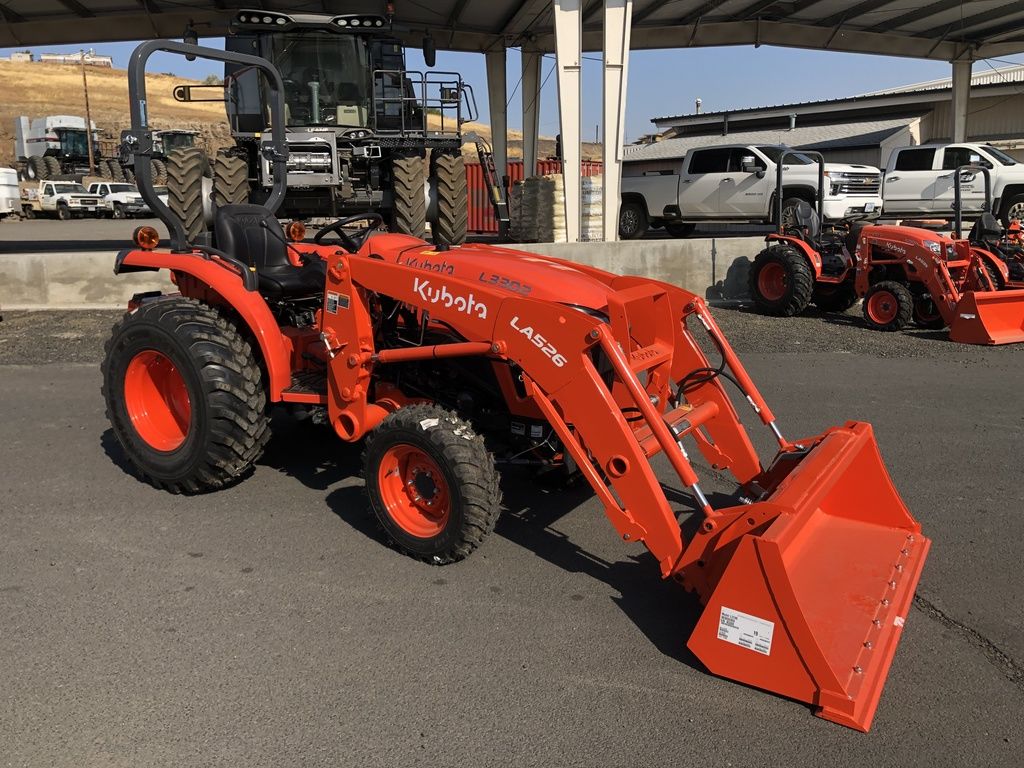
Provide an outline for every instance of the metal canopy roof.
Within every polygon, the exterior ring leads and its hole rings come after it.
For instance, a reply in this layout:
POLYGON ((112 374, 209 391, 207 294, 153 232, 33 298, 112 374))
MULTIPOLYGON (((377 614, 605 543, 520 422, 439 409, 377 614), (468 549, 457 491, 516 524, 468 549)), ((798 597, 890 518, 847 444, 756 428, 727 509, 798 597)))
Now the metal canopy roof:
MULTIPOLYGON (((1017 0, 735 0, 633 0, 632 49, 762 44, 947 60, 994 57, 1024 51, 1024 2, 1017 0)), ((176 0, 0 0, 0 47, 179 37, 190 19, 202 37, 225 34, 229 20, 241 8, 332 13, 383 12, 384 0, 310 0, 288 1, 176 0)), ((526 46, 545 51, 554 50, 552 1, 546 0, 394 0, 399 35, 415 45, 429 29, 440 48, 469 51, 487 50, 500 45, 526 46)), ((600 50, 603 0, 584 0, 584 48, 600 50)))

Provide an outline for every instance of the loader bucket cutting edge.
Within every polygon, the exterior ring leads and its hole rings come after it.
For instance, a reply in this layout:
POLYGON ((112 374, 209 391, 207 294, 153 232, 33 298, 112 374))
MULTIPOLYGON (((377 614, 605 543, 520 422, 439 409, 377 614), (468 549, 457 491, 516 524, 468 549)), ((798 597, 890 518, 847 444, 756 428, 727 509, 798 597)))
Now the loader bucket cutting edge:
POLYGON ((963 343, 994 345, 1024 342, 1024 290, 1005 290, 1007 291, 965 292, 956 306, 949 333, 951 340, 963 343))
POLYGON ((704 568, 719 575, 687 646, 712 673, 815 705, 820 717, 863 731, 869 730, 930 545, 891 484, 869 425, 854 423, 829 431, 765 500, 744 506, 732 524, 690 544, 701 549, 704 568), (715 549, 715 539, 729 539, 736 524, 746 529, 733 544, 715 549))

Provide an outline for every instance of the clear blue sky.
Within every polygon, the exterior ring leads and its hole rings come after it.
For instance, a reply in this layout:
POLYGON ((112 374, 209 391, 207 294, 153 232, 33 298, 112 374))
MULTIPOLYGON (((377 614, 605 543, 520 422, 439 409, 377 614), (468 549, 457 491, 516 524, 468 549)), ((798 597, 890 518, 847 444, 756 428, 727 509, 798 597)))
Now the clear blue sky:
MULTIPOLYGON (((693 113, 695 98, 702 98, 704 112, 842 97, 949 76, 948 63, 899 58, 768 47, 744 47, 633 51, 630 62, 626 132, 628 142, 652 130, 651 117, 693 113)), ((483 120, 487 121, 486 81, 482 54, 438 52, 436 69, 458 71, 474 87, 483 120)), ((602 112, 600 53, 587 54, 584 63, 583 138, 593 140, 602 112)), ((543 60, 541 78, 546 81, 542 90, 541 134, 554 135, 558 129, 557 89, 553 55, 543 60)), ((188 62, 177 56, 159 55, 151 58, 150 70, 199 78, 221 71, 213 62, 188 62)), ((508 51, 509 126, 521 127, 520 57, 517 50, 508 51)), ((99 53, 112 55, 117 67, 125 67, 134 43, 92 45, 99 53)), ((36 46, 35 52, 79 51, 82 46, 36 46)), ((410 50, 407 67, 422 70, 423 63, 418 51, 410 50)), ((990 62, 995 68, 1010 63, 1024 63, 1024 55, 990 62)), ((224 41, 212 39, 203 42, 214 47, 222 47, 224 41)), ((988 70, 986 62, 976 62, 974 72, 988 70)), ((8 55, 13 49, 4 49, 1 55, 8 55)))

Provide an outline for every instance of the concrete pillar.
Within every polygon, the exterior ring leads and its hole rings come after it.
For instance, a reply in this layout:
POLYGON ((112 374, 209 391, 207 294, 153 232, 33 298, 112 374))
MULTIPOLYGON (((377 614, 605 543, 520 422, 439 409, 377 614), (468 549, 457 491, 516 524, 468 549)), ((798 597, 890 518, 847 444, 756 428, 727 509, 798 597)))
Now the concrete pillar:
POLYGON ((972 66, 972 60, 957 60, 952 62, 952 115, 951 138, 953 142, 962 142, 967 140, 967 126, 972 66))
POLYGON ((561 142, 562 146, 565 196, 566 233, 568 242, 579 242, 581 224, 581 176, 580 169, 582 36, 582 25, 581 0, 553 0, 554 12, 561 142))
POLYGON ((489 109, 492 137, 491 141, 495 168, 500 181, 507 173, 508 148, 507 135, 507 87, 506 64, 506 49, 503 47, 497 50, 485 52, 489 109))
POLYGON ((540 105, 540 74, 542 55, 538 52, 523 50, 522 55, 522 112, 524 177, 528 177, 536 174, 536 165, 538 158, 538 144, 540 105))
POLYGON ((622 149, 624 140, 624 131, 632 7, 632 0, 604 0, 603 81, 603 233, 605 242, 618 240, 618 216, 620 196, 622 149))

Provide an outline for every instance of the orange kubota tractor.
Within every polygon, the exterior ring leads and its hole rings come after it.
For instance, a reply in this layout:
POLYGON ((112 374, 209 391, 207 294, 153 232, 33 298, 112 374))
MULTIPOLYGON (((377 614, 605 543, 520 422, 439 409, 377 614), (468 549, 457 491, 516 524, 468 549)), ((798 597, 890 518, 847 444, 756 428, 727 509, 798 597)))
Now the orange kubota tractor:
POLYGON ((963 237, 962 202, 962 182, 967 180, 964 174, 970 173, 972 179, 974 174, 982 173, 984 182, 985 207, 966 236, 973 252, 984 261, 993 285, 999 290, 1024 288, 1024 241, 1019 220, 1011 220, 1008 228, 1004 231, 999 221, 992 213, 991 181, 990 170, 981 166, 963 166, 958 171, 954 188, 954 204, 955 212, 954 237, 963 237))
POLYGON ((205 493, 235 482, 249 471, 269 437, 268 407, 278 402, 309 409, 346 442, 365 441, 364 470, 369 504, 396 547, 429 563, 446 564, 468 556, 493 528, 501 506, 495 457, 529 456, 539 465, 574 465, 591 486, 619 538, 648 547, 662 575, 699 594, 704 610, 687 645, 712 673, 812 704, 822 717, 865 731, 871 723, 930 545, 892 485, 869 424, 851 422, 796 441, 784 438, 773 415, 698 295, 641 277, 622 277, 560 260, 480 245, 446 248, 406 235, 378 233, 379 216, 340 220, 320 231, 312 243, 288 241, 272 211, 284 188, 285 161, 280 76, 265 59, 165 41, 141 44, 131 58, 132 142, 143 196, 169 227, 172 247, 160 251, 154 229, 138 231, 135 248, 118 254, 114 271, 169 270, 180 293, 136 296, 106 347, 102 388, 113 431, 144 479, 171 492, 205 493), (275 189, 265 206, 226 205, 215 212, 214 246, 191 244, 152 188, 144 76, 146 59, 158 50, 236 62, 262 71, 270 104, 275 189), (689 456, 695 448, 714 470, 730 472, 738 485, 735 504, 712 507, 689 456), (771 431, 778 449, 763 463, 741 423, 733 396, 771 431), (651 466, 660 453, 694 501, 691 510, 674 508, 651 466), (677 515, 689 511, 699 520, 694 535, 685 537, 677 515), (718 363, 702 350, 705 338, 717 352, 718 363))

